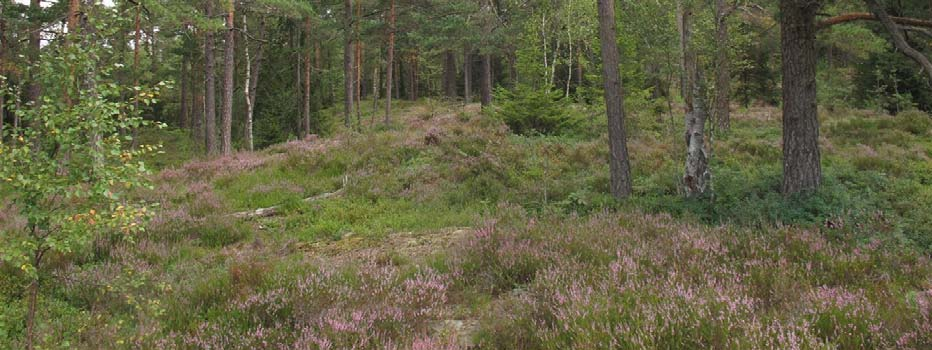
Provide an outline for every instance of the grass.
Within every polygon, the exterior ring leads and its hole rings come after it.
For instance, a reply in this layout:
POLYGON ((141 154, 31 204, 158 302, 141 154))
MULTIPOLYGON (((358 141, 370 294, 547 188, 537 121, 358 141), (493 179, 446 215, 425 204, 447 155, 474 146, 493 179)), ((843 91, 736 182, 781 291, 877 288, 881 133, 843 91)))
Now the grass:
MULTIPOLYGON (((932 266, 927 257, 932 248, 932 141, 928 115, 912 112, 893 117, 843 110, 822 113, 825 186, 810 196, 785 198, 780 193, 779 119, 762 117, 772 110, 741 111, 730 133, 716 138, 712 164, 715 196, 687 201, 678 191, 682 167, 678 131, 651 115, 635 115, 630 141, 636 196, 619 204, 609 197, 604 135, 519 136, 474 109, 434 102, 402 104, 395 124, 354 131, 333 127, 332 136, 313 142, 296 141, 218 159, 186 161, 195 149, 178 131, 167 131, 166 157, 148 162, 159 170, 155 189, 134 194, 161 204, 160 214, 133 245, 103 239, 74 254, 79 259, 52 259, 53 275, 43 276, 51 288, 41 297, 43 347, 244 348, 460 348, 464 340, 481 349, 714 348, 924 348, 932 345, 932 266), (250 220, 232 219, 230 213, 278 205, 280 215, 250 220), (457 337, 444 336, 437 326, 453 319, 465 322, 457 337), (338 195, 311 203, 302 199, 343 189, 338 195)), ((18 275, 4 264, 0 288, 0 344, 21 344, 23 307, 18 275)), ((163 134, 142 132, 140 140, 155 140, 163 134)), ((582 129, 604 130, 600 119, 582 129)), ((335 119, 336 110, 322 112, 335 119)))

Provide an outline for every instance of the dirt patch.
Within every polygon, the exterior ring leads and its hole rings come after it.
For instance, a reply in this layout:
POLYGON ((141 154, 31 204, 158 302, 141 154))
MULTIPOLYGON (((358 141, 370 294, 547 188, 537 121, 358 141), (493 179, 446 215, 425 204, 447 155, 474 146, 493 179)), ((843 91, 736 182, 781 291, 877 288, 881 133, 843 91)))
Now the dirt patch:
POLYGON ((310 243, 296 243, 294 248, 315 257, 325 258, 330 261, 346 261, 369 257, 384 257, 399 256, 415 260, 431 256, 444 251, 472 234, 473 230, 469 228, 444 228, 444 229, 415 232, 404 232, 394 233, 380 239, 366 237, 350 234, 337 241, 325 241, 310 243))

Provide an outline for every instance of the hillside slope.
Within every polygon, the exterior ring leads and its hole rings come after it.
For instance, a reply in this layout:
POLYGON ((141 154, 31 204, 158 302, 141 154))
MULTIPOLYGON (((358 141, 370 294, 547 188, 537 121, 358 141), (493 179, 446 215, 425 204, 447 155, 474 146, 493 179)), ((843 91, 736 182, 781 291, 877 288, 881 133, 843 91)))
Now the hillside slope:
MULTIPOLYGON (((715 176, 716 198, 686 201, 677 193, 679 168, 677 126, 664 120, 638 119, 631 143, 637 198, 616 204, 605 195, 608 183, 604 136, 525 137, 512 135, 500 122, 479 113, 478 108, 419 104, 402 111, 399 124, 278 145, 267 150, 184 164, 158 173, 156 188, 136 195, 161 204, 160 214, 134 245, 102 239, 74 265, 56 266, 64 281, 44 303, 45 319, 56 319, 40 331, 49 345, 66 341, 79 347, 373 349, 427 349, 476 347, 489 349, 716 348, 924 348, 932 346, 932 269, 927 254, 930 193, 930 129, 922 120, 847 112, 826 117, 827 189, 811 197, 785 199, 775 193, 779 174, 779 122, 768 109, 742 111, 735 118, 734 134, 716 142, 715 176), (274 207, 275 215, 234 215, 274 207)), ((14 339, 22 330, 11 327, 6 336, 14 339)))

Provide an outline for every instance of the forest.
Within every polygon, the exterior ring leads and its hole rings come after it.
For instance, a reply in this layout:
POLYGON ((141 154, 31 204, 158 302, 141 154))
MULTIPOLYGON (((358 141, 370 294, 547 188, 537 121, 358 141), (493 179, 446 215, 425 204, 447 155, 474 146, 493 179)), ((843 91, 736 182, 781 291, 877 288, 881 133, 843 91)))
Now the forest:
POLYGON ((0 0, 0 349, 932 349, 932 2, 915 0, 0 0))

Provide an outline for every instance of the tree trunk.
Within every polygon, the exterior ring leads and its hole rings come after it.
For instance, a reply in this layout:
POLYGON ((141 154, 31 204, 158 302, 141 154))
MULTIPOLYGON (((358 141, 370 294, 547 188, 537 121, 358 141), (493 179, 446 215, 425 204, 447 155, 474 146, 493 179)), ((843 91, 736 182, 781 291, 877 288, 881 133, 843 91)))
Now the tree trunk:
POLYGON ((481 91, 481 104, 483 107, 491 105, 492 99, 492 70, 491 63, 492 59, 491 54, 487 53, 482 55, 482 68, 481 91))
POLYGON ((402 72, 401 68, 402 66, 400 60, 395 60, 394 71, 393 75, 394 83, 394 93, 396 99, 402 99, 402 72))
MULTIPOLYGON (((216 121, 216 94, 215 71, 214 40, 214 34, 208 31, 205 38, 205 57, 206 63, 205 72, 206 76, 205 81, 206 86, 205 95, 205 122, 206 144, 208 155, 212 156, 218 154, 217 144, 216 121)), ((213 17, 213 6, 212 1, 206 1, 206 13, 207 17, 213 17)))
POLYGON ((180 114, 179 118, 182 129, 188 129, 190 125, 188 109, 189 107, 188 102, 188 65, 189 57, 187 53, 183 53, 181 58, 180 81, 180 114))
MULTIPOLYGON (((41 35, 42 23, 37 18, 33 24, 36 26, 29 31, 29 62, 31 66, 29 69, 30 77, 26 97, 24 102, 34 102, 38 104, 40 102, 41 86, 35 80, 35 70, 34 66, 39 62, 40 51, 41 47, 41 35)), ((30 13, 34 14, 38 14, 42 12, 40 0, 30 0, 30 13)), ((20 118, 15 117, 17 121, 20 118)), ((30 20, 34 20, 32 17, 30 20)))
POLYGON ((573 72, 574 68, 573 63, 573 41, 569 39, 568 43, 568 47, 569 53, 567 57, 567 75, 565 87, 565 99, 570 97, 571 84, 573 76, 573 72))
POLYGON ((373 67, 371 79, 372 79, 372 89, 371 93, 372 97, 372 108, 373 112, 370 121, 370 127, 374 121, 378 112, 378 100, 380 96, 380 87, 379 82, 380 72, 379 61, 381 60, 381 56, 376 59, 376 63, 373 67))
POLYGON ((355 70, 354 74, 355 88, 355 109, 357 121, 357 128, 361 129, 362 90, 362 82, 364 77, 362 72, 363 60, 363 45, 361 39, 362 2, 357 0, 356 5, 355 30, 355 70))
POLYGON ((416 47, 412 56, 412 71, 411 75, 412 81, 411 87, 412 89, 412 94, 411 99, 416 102, 419 98, 419 51, 416 47))
POLYGON ((896 24, 883 7, 875 0, 865 0, 870 10, 880 21, 890 35, 895 47, 905 55, 918 63, 926 71, 932 83, 932 62, 922 53, 910 46, 903 34, 901 27, 896 24))
POLYGON ((820 5, 810 0, 781 0, 781 45, 783 60, 783 147, 784 159, 783 176, 783 194, 788 195, 816 190, 821 185, 821 165, 819 145, 819 124, 817 115, 816 65, 817 59, 815 18, 820 5))
MULTIPOLYGON (((133 84, 134 88, 140 85, 139 77, 140 73, 139 71, 140 59, 141 33, 141 2, 137 2, 135 9, 134 30, 133 53, 133 84)), ((134 90, 134 97, 133 101, 134 109, 138 111, 139 107, 139 90, 134 90)))
POLYGON ((0 145, 3 144, 5 109, 5 100, 7 83, 6 78, 6 71, 5 67, 6 63, 5 49, 7 44, 5 18, 4 20, 3 10, 5 3, 0 3, 0 145))
MULTIPOLYGON (((254 125, 254 114, 258 82, 262 64, 264 57, 265 18, 261 18, 258 29, 259 41, 254 59, 250 58, 248 41, 244 38, 244 49, 246 57, 246 82, 244 85, 246 89, 246 96, 245 101, 247 106, 245 135, 247 148, 250 152, 254 150, 254 137, 253 133, 254 125)), ((248 34, 247 21, 245 14, 243 15, 243 31, 248 34)))
MULTIPOLYGON (((27 293, 28 293, 26 323, 26 349, 31 350, 34 348, 35 334, 35 323, 38 304, 39 281, 38 276, 30 283, 27 293)), ((37 248, 33 260, 33 266, 38 270, 44 254, 47 250, 44 248, 37 248)))
POLYGON ((726 0, 716 0, 716 40, 718 47, 716 51, 716 74, 715 91, 716 91, 714 116, 719 130, 726 131, 730 129, 730 100, 731 88, 730 84, 731 76, 731 64, 729 56, 729 46, 730 38, 728 28, 727 19, 731 10, 726 3, 726 0))
POLYGON ((303 114, 304 138, 308 138, 311 133, 310 123, 311 107, 311 91, 312 87, 311 74, 312 69, 311 62, 311 33, 312 25, 311 18, 309 15, 305 20, 304 26, 305 32, 305 46, 306 54, 304 62, 305 65, 304 74, 303 114))
POLYGON ((349 128, 351 124, 351 117, 353 112, 354 98, 354 75, 355 67, 354 63, 353 32, 352 34, 353 11, 352 0, 344 0, 344 63, 344 123, 345 127, 349 128))
POLYGON ((598 0, 598 10, 600 27, 599 32, 601 45, 605 102, 608 121, 610 160, 610 183, 612 195, 618 200, 626 198, 632 193, 632 186, 630 176, 630 166, 626 142, 625 119, 623 88, 619 70, 619 56, 616 39, 616 28, 614 0, 598 0))
POLYGON ((201 89, 205 87, 201 75, 196 72, 201 71, 194 69, 194 65, 192 65, 192 82, 193 84, 191 89, 193 94, 192 98, 191 113, 193 137, 197 145, 203 145, 207 142, 204 139, 205 134, 204 129, 205 121, 204 123, 205 112, 204 95, 201 89), (199 84, 195 83, 197 82, 202 82, 199 84))
POLYGON ((444 60, 443 83, 444 93, 446 97, 453 98, 457 97, 457 83, 456 76, 457 71, 455 54, 453 50, 449 49, 444 51, 444 60))
POLYGON ((469 46, 464 47, 464 62, 463 66, 464 74, 463 72, 464 80, 464 98, 465 104, 471 103, 472 99, 471 73, 472 59, 471 51, 469 46))
POLYGON ((679 24, 681 45, 683 49, 683 81, 687 83, 685 85, 687 100, 685 119, 686 131, 685 135, 686 145, 686 161, 683 179, 686 196, 693 197, 704 194, 709 187, 710 174, 708 164, 708 157, 705 145, 705 124, 707 119, 706 98, 703 86, 704 82, 698 63, 698 56, 693 46, 690 20, 692 15, 692 8, 680 4, 679 24))
POLYGON ((232 125, 233 103, 234 77, 235 70, 234 59, 235 50, 234 5, 233 0, 229 0, 226 19, 226 32, 224 56, 224 68, 222 128, 222 151, 223 155, 228 155, 232 154, 232 125))
POLYGON ((387 53, 386 70, 386 97, 384 123, 387 125, 391 123, 392 101, 394 97, 393 90, 397 91, 393 84, 397 84, 394 74, 395 74, 394 68, 395 64, 394 60, 395 44, 395 25, 396 17, 395 0, 390 0, 389 27, 389 40, 387 53))

